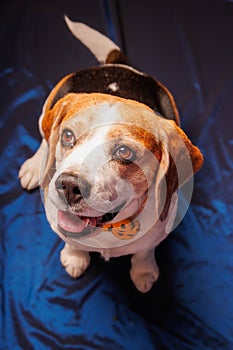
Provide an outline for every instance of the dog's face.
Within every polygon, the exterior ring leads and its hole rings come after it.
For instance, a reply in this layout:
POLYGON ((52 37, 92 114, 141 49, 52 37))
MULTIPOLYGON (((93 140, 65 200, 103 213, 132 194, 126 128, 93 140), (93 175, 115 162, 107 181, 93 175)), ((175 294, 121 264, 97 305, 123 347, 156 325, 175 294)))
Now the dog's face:
POLYGON ((109 95, 92 93, 93 94, 69 94, 57 102, 45 120, 43 127, 45 131, 49 128, 49 151, 46 168, 43 176, 42 185, 45 189, 45 205, 48 218, 54 230, 64 236, 83 239, 92 237, 96 240, 107 224, 120 222, 136 215, 140 212, 144 202, 150 198, 153 202, 151 214, 158 220, 164 220, 167 215, 172 194, 201 166, 202 158, 199 151, 173 122, 164 119, 154 113, 149 107, 137 102, 109 95))

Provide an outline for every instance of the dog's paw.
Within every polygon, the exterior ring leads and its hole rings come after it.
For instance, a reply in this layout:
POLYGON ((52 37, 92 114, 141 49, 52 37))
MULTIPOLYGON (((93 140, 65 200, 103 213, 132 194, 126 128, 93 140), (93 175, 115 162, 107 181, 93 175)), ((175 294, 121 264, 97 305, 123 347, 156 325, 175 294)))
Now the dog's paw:
POLYGON ((145 293, 149 291, 152 287, 154 283, 158 278, 158 274, 150 272, 139 273, 131 271, 131 278, 134 283, 134 284, 138 290, 142 293, 145 293))
POLYGON ((40 174, 42 161, 47 154, 48 148, 46 141, 43 139, 40 146, 34 155, 30 158, 24 162, 19 171, 18 176, 20 180, 21 184, 22 187, 28 190, 31 190, 39 186, 40 182, 40 174))
POLYGON ((145 293, 149 291, 157 280, 159 276, 159 270, 154 260, 149 263, 149 265, 147 261, 136 260, 133 256, 132 261, 132 266, 130 271, 130 275, 133 282, 136 287, 140 292, 145 293))
POLYGON ((90 263, 90 258, 89 253, 81 251, 71 251, 71 249, 66 246, 62 249, 62 250, 60 254, 60 260, 66 271, 71 277, 76 278, 82 275, 89 265, 90 263))
POLYGON ((38 164, 38 160, 33 156, 24 162, 20 169, 18 176, 22 187, 28 190, 31 190, 39 186, 40 166, 40 164, 38 164))

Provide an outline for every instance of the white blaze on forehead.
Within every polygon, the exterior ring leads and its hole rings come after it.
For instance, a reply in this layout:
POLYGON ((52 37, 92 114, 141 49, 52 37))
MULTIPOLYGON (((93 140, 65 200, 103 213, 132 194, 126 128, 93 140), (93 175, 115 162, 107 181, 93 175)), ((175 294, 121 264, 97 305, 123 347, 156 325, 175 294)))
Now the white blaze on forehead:
POLYGON ((97 169, 101 167, 109 158, 109 156, 106 151, 108 142, 107 136, 113 124, 118 123, 119 115, 117 105, 111 105, 107 103, 105 103, 91 107, 77 115, 66 121, 63 126, 68 128, 70 127, 79 131, 79 135, 78 138, 84 136, 83 141, 79 143, 77 139, 77 145, 64 161, 62 165, 62 172, 69 171, 78 172, 81 168, 86 170, 97 169))
POLYGON ((77 146, 63 162, 63 171, 67 170, 74 171, 79 171, 81 166, 85 166, 92 167, 97 165, 100 161, 103 162, 103 159, 106 158, 105 149, 105 144, 106 136, 109 131, 110 126, 103 126, 91 131, 92 134, 90 138, 85 139, 85 141, 77 146), (90 162, 91 159, 91 164, 90 162))

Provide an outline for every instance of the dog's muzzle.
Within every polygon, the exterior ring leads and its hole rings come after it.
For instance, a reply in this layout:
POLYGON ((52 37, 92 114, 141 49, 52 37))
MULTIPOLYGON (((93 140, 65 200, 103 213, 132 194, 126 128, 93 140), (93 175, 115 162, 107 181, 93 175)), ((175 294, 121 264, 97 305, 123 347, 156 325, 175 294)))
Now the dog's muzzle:
POLYGON ((90 197, 91 187, 92 187, 90 183, 81 177, 72 175, 70 174, 64 173, 59 176, 55 182, 55 186, 58 194, 64 203, 66 208, 65 210, 58 210, 58 225, 61 232, 66 236, 79 238, 99 229, 103 229, 106 223, 111 222, 119 212, 119 211, 123 209, 126 203, 125 201, 120 205, 114 208, 107 212, 103 213, 100 210, 99 216, 85 216, 85 214, 80 214, 80 210, 82 203, 90 197))

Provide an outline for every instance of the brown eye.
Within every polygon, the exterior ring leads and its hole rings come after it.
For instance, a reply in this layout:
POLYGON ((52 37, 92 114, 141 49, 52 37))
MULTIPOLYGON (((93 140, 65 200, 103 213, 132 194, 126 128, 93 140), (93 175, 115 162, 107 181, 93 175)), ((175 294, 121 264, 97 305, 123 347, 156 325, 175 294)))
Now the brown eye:
POLYGON ((135 160, 135 154, 133 150, 129 147, 124 145, 118 148, 115 153, 115 158, 116 158, 124 162, 133 162, 131 161, 135 160))
POLYGON ((75 137, 72 131, 68 129, 64 129, 61 136, 61 142, 63 146, 73 147, 75 141, 75 137))

